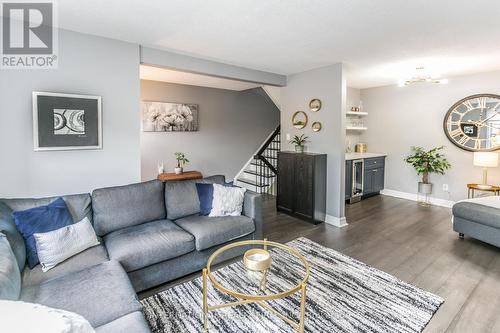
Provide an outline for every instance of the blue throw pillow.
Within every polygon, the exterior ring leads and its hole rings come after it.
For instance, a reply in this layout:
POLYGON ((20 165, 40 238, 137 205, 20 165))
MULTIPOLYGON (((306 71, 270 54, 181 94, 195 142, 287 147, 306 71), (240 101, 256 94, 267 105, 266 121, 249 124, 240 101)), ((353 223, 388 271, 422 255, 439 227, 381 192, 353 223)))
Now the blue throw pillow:
POLYGON ((59 229, 66 226, 73 224, 73 220, 64 200, 61 197, 46 206, 41 206, 22 211, 17 211, 12 213, 16 226, 19 231, 25 240, 28 265, 31 269, 36 266, 39 262, 36 249, 36 242, 33 234, 47 232, 59 229))
POLYGON ((213 193, 213 184, 207 183, 196 183, 196 187, 200 203, 200 215, 204 216, 208 216, 210 213, 212 209, 213 193))

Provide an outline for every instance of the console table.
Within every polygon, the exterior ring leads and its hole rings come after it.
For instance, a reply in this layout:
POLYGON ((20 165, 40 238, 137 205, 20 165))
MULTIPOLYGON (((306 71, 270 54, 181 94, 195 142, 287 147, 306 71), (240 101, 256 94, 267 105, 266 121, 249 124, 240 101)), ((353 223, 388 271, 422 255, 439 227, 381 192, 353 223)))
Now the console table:
POLYGON ((204 178, 203 177, 200 171, 187 171, 180 174, 170 173, 165 173, 159 174, 157 179, 164 182, 173 181, 191 180, 204 178))

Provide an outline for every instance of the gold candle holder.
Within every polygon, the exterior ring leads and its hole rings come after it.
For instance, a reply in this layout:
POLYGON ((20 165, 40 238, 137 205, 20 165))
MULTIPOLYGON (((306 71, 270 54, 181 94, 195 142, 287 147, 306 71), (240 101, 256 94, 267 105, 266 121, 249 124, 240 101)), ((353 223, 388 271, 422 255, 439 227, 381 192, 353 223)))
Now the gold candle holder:
POLYGON ((261 249, 255 248, 257 249, 251 249, 245 252, 243 259, 244 266, 248 269, 252 271, 264 271, 268 269, 271 265, 272 261, 270 254, 267 250, 261 249))

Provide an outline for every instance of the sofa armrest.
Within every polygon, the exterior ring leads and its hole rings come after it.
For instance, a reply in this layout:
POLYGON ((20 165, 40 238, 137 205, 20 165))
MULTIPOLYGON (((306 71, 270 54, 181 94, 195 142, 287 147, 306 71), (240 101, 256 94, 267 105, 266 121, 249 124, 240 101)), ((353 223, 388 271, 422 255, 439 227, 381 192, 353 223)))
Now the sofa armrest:
POLYGON ((251 191, 246 191, 245 193, 243 207, 243 213, 244 215, 253 219, 255 224, 255 232, 254 239, 263 239, 263 229, 262 206, 262 195, 251 191))

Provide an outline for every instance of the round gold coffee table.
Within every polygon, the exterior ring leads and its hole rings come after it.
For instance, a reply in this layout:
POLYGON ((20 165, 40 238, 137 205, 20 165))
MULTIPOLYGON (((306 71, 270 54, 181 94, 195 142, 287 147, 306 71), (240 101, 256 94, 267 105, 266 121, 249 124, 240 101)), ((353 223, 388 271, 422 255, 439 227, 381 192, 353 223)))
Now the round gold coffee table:
POLYGON ((229 244, 220 248, 209 257, 206 268, 203 269, 203 312, 204 330, 208 332, 208 313, 215 310, 253 303, 257 304, 275 315, 289 324, 299 332, 304 333, 304 324, 306 296, 306 286, 310 272, 309 264, 303 255, 293 248, 280 243, 264 240, 248 240, 229 244), (251 247, 261 246, 266 250, 271 247, 271 254, 272 262, 269 268, 261 272, 247 271, 242 262, 231 265, 239 274, 233 274, 234 276, 224 276, 224 280, 217 273, 212 271, 213 262, 227 251, 239 247, 251 247), (300 308, 299 321, 297 322, 284 315, 270 305, 267 301, 288 297, 300 291, 300 308), (216 289, 225 294, 235 297, 238 301, 223 304, 209 305, 207 299, 207 285, 208 279, 216 289), (282 275, 289 265, 299 270, 300 274, 292 274, 285 279, 282 275), (286 266, 279 262, 275 262, 275 259, 286 260, 286 266), (278 257, 281 250, 284 256, 278 257))

